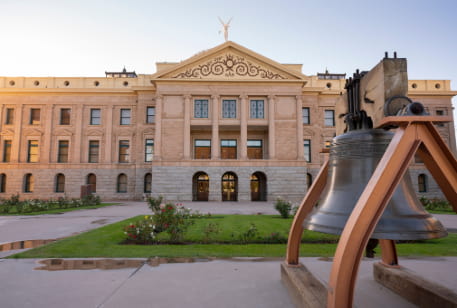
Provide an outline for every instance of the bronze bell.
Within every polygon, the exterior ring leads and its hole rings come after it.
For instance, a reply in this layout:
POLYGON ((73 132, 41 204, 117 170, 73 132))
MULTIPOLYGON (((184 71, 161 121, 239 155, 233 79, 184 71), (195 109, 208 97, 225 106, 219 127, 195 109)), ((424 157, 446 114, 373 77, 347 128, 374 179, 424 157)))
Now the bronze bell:
MULTIPOLYGON (((314 211, 304 222, 304 227, 310 230, 333 234, 341 234, 350 215, 361 194, 365 188, 394 133, 379 129, 363 129, 348 132, 334 138, 330 151, 328 178, 327 183, 318 206, 314 211)), ((408 171, 398 186, 379 221, 371 237, 377 239, 406 240, 431 239, 447 236, 447 232, 440 222, 432 216, 425 210, 415 194, 408 171)))

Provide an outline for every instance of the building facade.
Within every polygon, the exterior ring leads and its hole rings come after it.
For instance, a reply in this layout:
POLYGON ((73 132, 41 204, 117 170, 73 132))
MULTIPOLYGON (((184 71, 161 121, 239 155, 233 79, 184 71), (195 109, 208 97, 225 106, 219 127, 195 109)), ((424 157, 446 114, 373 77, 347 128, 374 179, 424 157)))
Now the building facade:
MULTIPOLYGON (((157 63, 157 72, 153 74, 140 74, 125 72, 111 72, 100 78, 66 78, 0 77, 0 198, 18 194, 23 198, 40 198, 79 197, 83 188, 89 188, 105 200, 138 200, 149 194, 162 194, 169 200, 217 201, 272 200, 279 196, 291 200, 300 200, 318 172, 323 159, 321 149, 328 146, 335 134, 335 105, 344 91, 345 75, 324 73, 313 76, 303 76, 301 65, 277 63, 233 42, 229 41, 179 63, 157 63)), ((431 114, 452 115, 451 98, 457 93, 450 90, 449 80, 409 80, 409 95, 413 100, 423 102, 431 114)), ((419 193, 429 196, 441 196, 440 191, 421 163, 417 161, 411 165, 412 178, 419 193)), ((453 122, 437 127, 455 154, 455 136, 453 122)))

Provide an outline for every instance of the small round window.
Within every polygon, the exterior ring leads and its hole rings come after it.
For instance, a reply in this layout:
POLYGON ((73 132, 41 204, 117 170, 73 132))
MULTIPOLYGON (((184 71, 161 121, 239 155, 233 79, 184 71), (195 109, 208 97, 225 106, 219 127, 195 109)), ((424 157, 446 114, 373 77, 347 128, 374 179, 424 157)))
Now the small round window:
POLYGON ((123 85, 126 86, 128 86, 129 83, 126 81, 124 81, 123 85))
POLYGON ((326 86, 329 90, 332 86, 332 85, 330 82, 326 84, 326 86))
POLYGON ((436 83, 435 86, 436 89, 440 89, 441 87, 442 86, 438 83, 436 83))
POLYGON ((34 80, 34 85, 37 86, 39 86, 40 82, 36 80, 35 82, 34 80))
POLYGON ((69 81, 65 81, 64 84, 65 86, 69 86, 70 84, 70 82, 69 81))
POLYGON ((15 85, 15 81, 11 80, 9 83, 10 86, 14 86, 15 85))
POLYGON ((417 84, 415 83, 414 83, 410 86, 412 86, 412 88, 416 89, 417 88, 417 84))
POLYGON ((94 84, 97 88, 100 84, 99 81, 95 81, 94 84))

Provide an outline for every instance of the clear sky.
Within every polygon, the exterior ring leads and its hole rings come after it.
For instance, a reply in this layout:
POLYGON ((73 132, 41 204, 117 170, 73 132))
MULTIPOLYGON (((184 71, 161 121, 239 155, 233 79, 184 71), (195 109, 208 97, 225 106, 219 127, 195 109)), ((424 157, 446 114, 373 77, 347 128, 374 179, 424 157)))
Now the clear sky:
POLYGON ((0 76, 104 76, 104 71, 126 69, 148 74, 155 72, 155 62, 172 62, 184 60, 200 51, 211 48, 224 42, 218 17, 226 21, 232 17, 229 34, 229 39, 280 63, 303 63, 303 74, 314 75, 327 69, 331 72, 352 74, 356 68, 369 71, 383 56, 385 51, 397 51, 399 57, 408 57, 408 71, 410 79, 450 79, 453 90, 457 90, 457 0, 327 0, 323 1, 313 0, 234 0, 230 1, 208 0, 57 0, 0 0, 0 76))

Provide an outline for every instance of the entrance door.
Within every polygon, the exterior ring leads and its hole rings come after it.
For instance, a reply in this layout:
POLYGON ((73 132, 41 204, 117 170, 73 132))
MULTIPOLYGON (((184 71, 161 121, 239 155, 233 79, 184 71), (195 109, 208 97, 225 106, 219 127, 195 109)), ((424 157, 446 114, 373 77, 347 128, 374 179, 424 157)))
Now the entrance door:
POLYGON ((266 197, 267 193, 266 188, 266 177, 264 173, 260 172, 257 172, 251 175, 251 201, 266 201, 266 197))
POLYGON ((237 201, 237 178, 236 174, 231 172, 226 172, 222 177, 222 201, 237 201))
POLYGON ((195 174, 193 180, 193 201, 208 201, 209 193, 209 177, 206 173, 202 172, 198 172, 200 173, 195 174))

